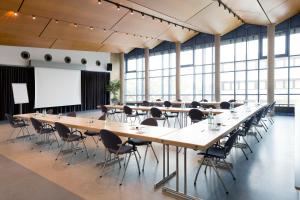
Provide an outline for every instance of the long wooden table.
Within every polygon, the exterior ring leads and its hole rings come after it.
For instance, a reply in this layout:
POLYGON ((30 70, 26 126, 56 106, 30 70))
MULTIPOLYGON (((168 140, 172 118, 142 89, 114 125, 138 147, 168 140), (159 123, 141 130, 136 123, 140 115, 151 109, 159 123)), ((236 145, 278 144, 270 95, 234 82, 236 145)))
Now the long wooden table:
POLYGON ((177 129, 161 127, 145 126, 138 130, 126 123, 107 121, 76 117, 72 117, 52 115, 34 114, 35 113, 18 115, 14 116, 23 119, 28 120, 32 117, 47 123, 60 122, 70 127, 87 130, 95 131, 99 131, 102 129, 107 129, 113 132, 117 135, 125 137, 145 139, 151 141, 163 144, 163 176, 162 180, 155 184, 155 188, 159 186, 171 179, 172 177, 176 176, 176 189, 172 189, 167 187, 163 187, 163 191, 180 198, 187 199, 195 198, 188 195, 187 192, 187 161, 186 156, 188 148, 196 150, 205 150, 235 129, 236 128, 247 119, 265 106, 266 105, 246 105, 236 108, 236 113, 233 113, 228 110, 223 110, 223 113, 218 115, 216 120, 222 123, 218 130, 212 130, 206 119, 202 121, 181 129, 177 129), (179 191, 180 172, 179 167, 179 149, 181 146, 184 150, 184 166, 183 170, 184 182, 184 192, 179 191), (176 147, 176 171, 172 173, 169 172, 169 145, 172 145, 176 147), (165 149, 167 149, 167 156, 165 156, 165 149))
MULTIPOLYGON (((219 108, 221 102, 211 101, 213 102, 200 102, 199 101, 200 105, 204 106, 208 106, 212 105, 216 107, 217 108, 219 108)), ((175 106, 179 107, 184 104, 184 105, 189 106, 191 105, 191 102, 175 101, 171 101, 172 105, 175 106)), ((126 103, 126 104, 131 105, 142 105, 143 103, 143 101, 129 101, 127 102, 126 103)), ((161 106, 163 105, 164 101, 150 101, 149 103, 152 105, 161 106)), ((235 102, 235 105, 238 106, 245 104, 242 102, 235 102)))

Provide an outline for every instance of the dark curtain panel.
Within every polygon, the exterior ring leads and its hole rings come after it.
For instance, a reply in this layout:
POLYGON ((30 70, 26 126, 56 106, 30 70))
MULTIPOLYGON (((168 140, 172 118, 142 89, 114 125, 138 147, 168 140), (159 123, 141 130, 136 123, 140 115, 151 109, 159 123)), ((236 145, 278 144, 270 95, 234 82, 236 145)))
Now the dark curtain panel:
POLYGON ((5 113, 16 114, 14 113, 19 113, 19 105, 15 105, 14 103, 12 87, 12 83, 27 83, 27 87, 29 99, 29 103, 27 104, 23 104, 23 113, 28 112, 33 112, 34 102, 34 92, 35 88, 34 83, 34 68, 24 67, 1 66, 0 67, 0 94, 1 92, 0 101, 0 120, 4 120, 5 113))
MULTIPOLYGON (((34 73, 34 68, 29 67, 7 66, 0 66, 0 120, 5 120, 5 113, 14 114, 19 114, 19 105, 14 105, 13 93, 12 90, 12 83, 27 83, 28 94, 30 103, 26 104, 23 104, 23 113, 35 112, 37 111, 41 112, 43 109, 34 109, 35 86, 34 73)), ((96 109, 97 105, 102 104, 107 104, 109 101, 109 93, 104 89, 110 80, 110 74, 105 72, 99 72, 81 71, 81 91, 82 105, 64 106, 60 107, 46 108, 45 109, 53 109, 54 113, 65 113, 73 111, 82 111, 87 110, 96 109)))
POLYGON ((83 110, 87 110, 96 109, 97 105, 102 104, 107 104, 109 101, 109 92, 106 91, 106 85, 109 83, 110 79, 110 74, 105 72, 100 72, 82 71, 81 74, 81 79, 82 85, 81 83, 82 89, 82 108, 83 110))

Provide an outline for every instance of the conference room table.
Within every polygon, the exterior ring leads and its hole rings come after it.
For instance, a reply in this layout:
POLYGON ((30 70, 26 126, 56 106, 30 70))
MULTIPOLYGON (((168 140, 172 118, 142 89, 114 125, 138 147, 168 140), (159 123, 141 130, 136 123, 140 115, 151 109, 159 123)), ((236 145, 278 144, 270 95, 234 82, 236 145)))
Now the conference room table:
MULTIPOLYGON (((155 107, 161 110, 163 112, 179 113, 179 115, 180 127, 184 127, 187 126, 187 122, 188 112, 193 108, 181 107, 155 107)), ((224 112, 224 109, 211 109, 201 108, 197 108, 205 114, 208 114, 211 110, 212 114, 216 115, 220 114, 224 112)), ((129 106, 132 110, 139 111, 148 112, 148 114, 152 107, 150 106, 129 106)), ((104 105, 109 109, 123 110, 124 106, 125 105, 104 105)), ((97 108, 101 109, 101 106, 97 106, 97 108)), ((121 117, 121 121, 123 121, 123 117, 121 117)))
POLYGON ((18 118, 28 120, 32 117, 46 123, 51 123, 60 122, 72 128, 94 131, 98 131, 105 129, 112 131, 117 135, 123 137, 137 138, 159 143, 163 144, 163 178, 153 186, 157 188, 161 186, 172 178, 176 176, 176 190, 168 187, 163 187, 162 191, 171 195, 177 198, 188 199, 198 199, 194 197, 187 195, 187 149, 192 149, 196 151, 201 150, 205 150, 237 128, 246 120, 265 106, 266 105, 257 104, 253 105, 245 105, 235 108, 234 112, 227 110, 223 110, 223 112, 215 117, 215 122, 222 124, 218 126, 208 124, 208 120, 204 120, 181 129, 141 125, 137 127, 126 123, 104 120, 106 121, 87 118, 73 117, 45 114, 38 114, 34 113, 15 115, 18 118), (176 150, 176 170, 170 174, 169 154, 169 146, 175 146, 176 150), (183 167, 183 174, 184 188, 182 193, 179 189, 181 172, 179 168, 179 148, 183 148, 183 167))
MULTIPOLYGON (((220 108, 220 104, 221 102, 212 101, 208 102, 201 102, 201 101, 199 102, 201 106, 209 107, 210 106, 214 106, 216 108, 220 108)), ((182 107, 180 106, 184 105, 188 107, 191 107, 191 102, 177 101, 171 101, 171 104, 176 107, 182 107)), ((154 106, 162 106, 164 103, 164 101, 149 101, 150 104, 154 106)), ((131 105, 142 105, 143 103, 143 101, 127 101, 126 104, 131 105)), ((237 101, 239 102, 234 102, 235 106, 239 106, 244 104, 243 102, 237 101)))

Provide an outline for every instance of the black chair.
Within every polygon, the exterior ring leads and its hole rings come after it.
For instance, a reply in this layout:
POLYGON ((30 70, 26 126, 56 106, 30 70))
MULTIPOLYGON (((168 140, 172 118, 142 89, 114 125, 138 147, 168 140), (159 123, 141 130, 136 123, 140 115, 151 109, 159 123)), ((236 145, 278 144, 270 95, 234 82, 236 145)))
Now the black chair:
MULTIPOLYGON (((98 139, 94 137, 99 136, 99 132, 93 131, 87 131, 83 133, 85 134, 85 135, 92 138, 97 148, 99 148, 98 141, 98 139)), ((104 120, 102 121, 106 120, 106 114, 104 114, 97 119, 99 120, 104 120)), ((97 155, 95 153, 94 152, 93 156, 97 155)))
POLYGON ((247 160, 248 160, 248 158, 244 150, 245 145, 247 149, 249 149, 252 154, 253 152, 250 146, 246 140, 247 139, 245 139, 247 135, 251 135, 255 136, 259 143, 258 137, 257 139, 256 134, 250 134, 250 131, 252 127, 253 121, 254 121, 256 116, 255 115, 251 117, 243 123, 240 129, 242 129, 239 132, 239 137, 243 139, 244 143, 238 142, 236 142, 235 146, 236 148, 240 148, 242 151, 247 160))
POLYGON ((129 156, 126 163, 123 176, 121 180, 120 185, 122 185, 125 175, 132 153, 134 154, 138 168, 139 176, 140 174, 140 169, 137 156, 136 155, 136 150, 135 146, 127 145, 127 141, 124 143, 122 143, 122 140, 116 135, 112 132, 108 130, 104 129, 103 128, 100 132, 100 136, 103 143, 106 149, 105 154, 105 161, 102 170, 102 175, 101 173, 100 178, 104 175, 104 171, 108 161, 111 156, 111 154, 114 154, 118 160, 119 166, 121 169, 121 165, 119 157, 120 155, 129 154, 129 156), (107 152, 109 153, 109 157, 107 156, 107 152))
POLYGON ((260 136, 262 139, 262 136, 259 130, 258 129, 258 128, 263 127, 266 133, 267 131, 267 126, 266 128, 262 122, 262 118, 264 114, 266 107, 264 107, 262 108, 256 113, 256 117, 254 121, 253 120, 253 125, 256 131, 260 136))
POLYGON ((142 106, 150 106, 150 102, 149 102, 145 100, 142 102, 142 106))
POLYGON ((77 117, 76 112, 71 112, 67 113, 67 116, 70 117, 76 117, 76 115, 77 117))
MULTIPOLYGON (((53 141, 50 140, 50 137, 53 135, 56 141, 58 146, 59 146, 59 143, 57 138, 55 132, 56 131, 54 127, 49 124, 44 124, 40 121, 34 118, 30 118, 30 120, 34 129, 35 129, 37 134, 43 137, 40 139, 44 141, 39 141, 44 143, 49 142, 50 142, 50 146, 52 145, 53 141)), ((41 153, 41 150, 40 151, 41 153)))
POLYGON ((18 128, 19 130, 19 131, 15 138, 17 138, 21 132, 23 137, 29 136, 29 139, 31 139, 31 136, 28 129, 29 124, 24 121, 25 120, 15 118, 11 115, 6 113, 5 116, 7 119, 10 125, 13 129, 9 136, 7 140, 11 140, 13 135, 18 128))
POLYGON ((275 104, 276 106, 276 101, 274 101, 274 102, 270 104, 269 109, 268 107, 267 115, 266 115, 271 124, 275 123, 274 122, 273 118, 272 117, 274 110, 275 104))
POLYGON ((220 104, 220 108, 223 109, 230 109, 230 103, 228 102, 221 102, 220 104))
MULTIPOLYGON (((229 165, 225 160, 229 154, 233 146, 237 139, 239 132, 239 130, 234 130, 230 135, 224 145, 225 146, 222 146, 218 144, 216 144, 209 148, 204 152, 197 153, 204 156, 197 171, 194 182, 194 185, 196 185, 197 178, 202 165, 205 160, 208 161, 213 168, 216 173, 226 192, 228 195, 228 191, 218 171, 214 161, 217 160, 223 160, 225 164, 232 176, 233 180, 235 180, 236 179, 229 165)), ((207 164, 204 171, 205 175, 206 174, 207 164)))
POLYGON ((104 113, 107 119, 109 119, 111 115, 113 118, 115 118, 114 115, 114 113, 115 115, 114 110, 108 110, 108 108, 104 105, 100 105, 100 109, 102 113, 104 113))
POLYGON ((204 119, 204 115, 203 112, 198 109, 191 109, 188 114, 189 118, 190 116, 191 122, 192 123, 196 123, 204 119))
POLYGON ((132 119, 133 117, 135 122, 138 117, 139 122, 140 120, 138 113, 136 111, 134 112, 130 107, 125 105, 126 106, 123 106, 124 113, 126 116, 126 122, 128 118, 129 118, 132 123, 132 119))
POLYGON ((208 100, 207 99, 203 99, 199 102, 208 102, 208 100))
MULTIPOLYGON (((178 123, 181 128, 181 125, 179 119, 179 113, 177 112, 165 112, 164 114, 167 119, 169 125, 169 118, 173 118, 175 119, 174 123, 174 127, 175 127, 176 121, 176 119, 178 123)), ((172 107, 172 103, 169 101, 164 101, 164 105, 167 109, 168 108, 172 107)))
MULTIPOLYGON (((152 143, 151 141, 147 141, 140 139, 133 138, 129 138, 127 142, 135 147, 138 146, 146 146, 146 148, 144 158, 143 164, 142 171, 144 171, 145 162, 147 153, 149 146, 150 146, 154 155, 156 159, 157 163, 159 163, 159 161, 152 145, 152 143)), ((141 122, 142 125, 154 126, 158 126, 158 125, 157 121, 153 118, 148 118, 141 122)))
POLYGON ((167 122, 169 127, 169 122, 166 117, 161 111, 161 110, 155 107, 153 107, 150 109, 150 113, 151 115, 154 119, 163 121, 163 125, 164 127, 166 120, 167 122))
POLYGON ((202 106, 201 105, 200 103, 196 101, 192 101, 191 103, 191 107, 193 108, 197 108, 202 106))
POLYGON ((234 99, 232 99, 227 102, 232 103, 233 103, 237 101, 234 99))
POLYGON ((55 122, 55 128, 57 131, 63 143, 55 160, 57 160, 62 152, 63 154, 63 149, 66 143, 67 144, 71 144, 71 149, 70 149, 73 153, 70 159, 67 163, 69 166, 71 162, 77 151, 79 150, 78 147, 80 143, 83 144, 83 147, 86 153, 87 158, 89 158, 88 152, 84 141, 86 138, 79 130, 72 131, 65 125, 61 123, 57 122, 55 122))

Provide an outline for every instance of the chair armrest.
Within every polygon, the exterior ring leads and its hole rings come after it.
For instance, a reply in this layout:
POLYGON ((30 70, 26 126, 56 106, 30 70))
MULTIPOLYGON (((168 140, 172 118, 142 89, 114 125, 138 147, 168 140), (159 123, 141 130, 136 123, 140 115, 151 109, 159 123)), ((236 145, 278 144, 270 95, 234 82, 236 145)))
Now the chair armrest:
POLYGON ((82 138, 83 138, 83 136, 82 132, 78 130, 73 130, 75 131, 70 132, 70 134, 74 134, 79 133, 82 138))

